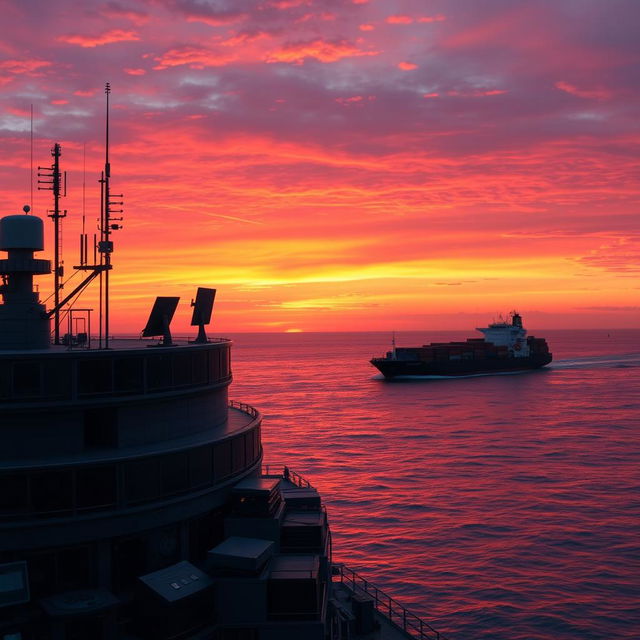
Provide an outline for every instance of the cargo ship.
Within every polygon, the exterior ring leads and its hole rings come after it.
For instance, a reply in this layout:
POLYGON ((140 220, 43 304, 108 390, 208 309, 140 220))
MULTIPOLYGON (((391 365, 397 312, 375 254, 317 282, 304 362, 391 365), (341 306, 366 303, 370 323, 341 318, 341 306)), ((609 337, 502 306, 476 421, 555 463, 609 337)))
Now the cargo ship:
POLYGON ((431 377, 450 377, 515 372, 537 369, 552 362, 552 354, 545 339, 528 336, 519 313, 512 311, 507 319, 501 319, 483 328, 476 328, 485 338, 470 338, 465 341, 441 343, 432 343, 417 347, 396 347, 394 338, 392 348, 384 357, 374 357, 369 361, 388 379, 408 376, 431 377))

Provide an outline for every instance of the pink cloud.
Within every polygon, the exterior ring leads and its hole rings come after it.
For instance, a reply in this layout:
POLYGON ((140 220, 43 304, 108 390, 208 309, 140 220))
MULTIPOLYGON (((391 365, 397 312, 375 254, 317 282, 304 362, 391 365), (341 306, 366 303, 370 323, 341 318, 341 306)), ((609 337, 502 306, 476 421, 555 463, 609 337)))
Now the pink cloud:
POLYGON ((8 60, 0 61, 0 70, 14 74, 25 74, 30 75, 44 67, 48 67, 52 65, 50 61, 34 59, 30 59, 26 60, 8 60))
POLYGON ((265 4, 266 6, 282 10, 284 10, 310 4, 309 0, 273 0, 265 4))
POLYGON ((411 17, 406 15, 393 15, 386 18, 386 22, 389 24, 401 24, 405 25, 408 24, 412 24, 415 20, 411 17))
POLYGON ((406 71, 414 70, 418 68, 418 65, 410 62, 403 61, 399 63, 398 62, 397 67, 400 69, 406 71))
POLYGON ((191 14, 186 17, 187 22, 201 22, 214 27, 226 26, 245 21, 250 17, 246 14, 242 13, 230 13, 208 14, 191 14))
POLYGON ((358 28, 362 31, 372 31, 376 28, 372 25, 370 24, 361 24, 358 28))
POLYGON ((125 7, 116 2, 108 2, 101 10, 102 15, 108 18, 125 18, 137 25, 141 25, 147 23, 149 19, 148 14, 125 7))
POLYGON ((277 62, 287 62, 297 64, 302 64, 306 58, 312 58, 324 63, 328 63, 335 62, 344 58, 377 55, 377 51, 364 51, 353 45, 345 41, 328 41, 318 39, 311 41, 285 45, 281 48, 270 52, 266 58, 266 62, 272 63, 277 62))
POLYGON ((604 88, 588 89, 580 89, 574 85, 564 81, 559 81, 555 83, 555 87, 565 92, 578 97, 586 99, 606 100, 612 98, 612 92, 604 88))
POLYGON ((129 75, 138 76, 144 75, 146 74, 146 70, 141 68, 125 68, 123 71, 129 75))
POLYGON ((490 89, 475 89, 466 91, 462 90, 451 90, 446 92, 446 95, 453 97, 476 97, 491 96, 500 95, 508 93, 508 90, 490 89))
POLYGON ((365 102, 371 102, 376 99, 374 95, 363 96, 361 95, 356 95, 349 97, 340 97, 335 99, 335 101, 343 106, 347 107, 351 107, 355 106, 362 107, 365 102))
POLYGON ((216 67, 225 66, 236 59, 235 54, 218 54, 208 49, 200 47, 185 47, 183 48, 175 48, 168 51, 161 56, 156 58, 157 64, 153 69, 160 70, 185 65, 195 69, 202 69, 206 67, 216 67))
POLYGON ((114 29, 106 32, 98 36, 72 35, 59 36, 56 40, 63 42, 80 46, 84 48, 91 48, 119 42, 137 41, 141 39, 136 32, 118 29, 114 29))
POLYGON ((267 33, 260 31, 250 34, 248 33, 242 33, 236 34, 220 42, 221 46, 232 47, 244 47, 246 52, 246 46, 261 40, 266 40, 270 39, 267 33))
POLYGON ((446 16, 445 16, 441 14, 438 14, 434 16, 422 16, 418 18, 418 22, 421 23, 427 23, 438 22, 446 20, 446 16))

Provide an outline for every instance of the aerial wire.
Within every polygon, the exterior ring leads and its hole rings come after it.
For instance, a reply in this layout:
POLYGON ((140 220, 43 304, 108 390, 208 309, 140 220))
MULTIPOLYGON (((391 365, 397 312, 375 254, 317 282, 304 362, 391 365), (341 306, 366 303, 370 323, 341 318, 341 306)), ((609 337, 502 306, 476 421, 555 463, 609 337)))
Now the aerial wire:
POLYGON ((82 234, 84 238, 85 233, 86 211, 86 141, 83 144, 83 172, 82 195, 82 234))
POLYGON ((32 214, 33 212, 33 196, 34 174, 33 156, 34 144, 34 137, 33 110, 33 103, 30 106, 30 206, 32 214))

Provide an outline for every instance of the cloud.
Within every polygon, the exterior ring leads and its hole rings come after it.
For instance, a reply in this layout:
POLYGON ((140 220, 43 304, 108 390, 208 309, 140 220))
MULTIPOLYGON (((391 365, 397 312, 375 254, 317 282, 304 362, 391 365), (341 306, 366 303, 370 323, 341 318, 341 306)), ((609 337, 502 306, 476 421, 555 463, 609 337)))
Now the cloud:
POLYGON ((492 89, 469 89, 467 90, 450 90, 446 92, 446 95, 452 97, 478 97, 489 96, 502 95, 508 93, 508 90, 492 89))
POLYGON ((404 61, 397 64, 398 68, 404 71, 408 71, 417 69, 419 65, 410 62, 404 61))
POLYGON ((446 16, 445 16, 441 14, 438 14, 434 16, 422 16, 418 18, 418 22, 420 23, 424 23, 441 22, 445 20, 446 20, 446 16))
POLYGON ((103 16, 107 18, 124 18, 139 26, 149 22, 149 15, 147 12, 126 7, 117 2, 107 2, 107 3, 101 7, 100 11, 103 16))
POLYGON ((565 92, 585 99, 606 100, 612 98, 612 92, 603 88, 591 89, 580 89, 575 86, 564 81, 559 81, 555 83, 555 87, 565 92))
POLYGON ((78 34, 73 35, 62 35, 57 38, 58 41, 79 46, 85 48, 92 48, 109 44, 124 42, 139 41, 140 37, 135 31, 129 30, 113 29, 97 36, 90 36, 78 34))
POLYGON ((218 67, 227 65, 234 61, 237 57, 234 53, 228 52, 219 53, 203 47, 197 47, 188 46, 181 48, 175 48, 168 51, 156 58, 157 64, 154 69, 159 70, 186 65, 193 69, 202 69, 206 67, 218 67))
POLYGON ((355 106, 360 107, 364 106, 365 103, 375 101, 375 96, 359 96, 343 97, 339 97, 334 100, 343 106, 347 107, 351 107, 355 106))
POLYGON ((640 306, 634 306, 630 305, 626 306, 603 305, 599 306, 590 306, 576 307, 577 310, 597 311, 616 312, 635 312, 640 311, 640 306))
POLYGON ((307 59, 314 59, 320 62, 327 63, 335 62, 345 58, 351 58, 365 56, 376 56, 378 51, 362 50, 356 45, 344 40, 328 40, 317 39, 310 41, 284 44, 281 48, 273 50, 266 55, 266 63, 284 62, 302 64, 307 59))
MULTIPOLYGON (((9 211, 21 210, 29 170, 29 106, 33 102, 36 128, 34 155, 40 165, 50 160, 49 139, 62 142, 64 170, 69 170, 68 211, 80 211, 84 144, 86 140, 87 209, 94 212, 100 196, 95 178, 103 166, 103 78, 112 81, 113 188, 125 194, 125 229, 119 238, 114 293, 126 308, 123 322, 149 310, 135 302, 172 286, 215 281, 234 293, 259 286, 273 303, 253 327, 314 325, 313 313, 282 307, 284 301, 320 301, 355 291, 375 307, 381 327, 393 316, 417 327, 431 303, 451 314, 469 305, 503 309, 516 296, 562 320, 575 306, 629 307, 635 303, 638 258, 637 225, 639 138, 637 124, 640 3, 623 2, 614 13, 601 0, 531 3, 500 1, 455 3, 409 1, 397 6, 398 23, 385 21, 395 11, 383 2, 232 0, 118 0, 98 3, 38 2, 39 12, 26 12, 20 0, 8 0, 0 56, 0 135, 2 142, 0 188, 9 211), (114 38, 114 33, 132 33, 132 40, 114 38), (100 47, 111 38, 118 46, 100 47), (482 288, 466 283, 482 279, 482 288)), ((348 305, 331 317, 337 326, 370 327, 374 317, 348 305)), ((246 328, 255 300, 246 294, 221 321, 246 328)), ((33 209, 44 215, 51 208, 50 193, 36 192, 33 209)), ((79 230, 79 215, 70 213, 65 223, 71 240, 79 230)), ((636 311, 611 312, 619 326, 637 315, 636 311)))
POLYGON ((415 21, 411 16, 405 15, 391 15, 386 18, 386 22, 389 24, 400 25, 406 25, 411 24, 415 21))
POLYGON ((281 10, 285 10, 301 6, 307 6, 311 4, 310 0, 271 0, 266 3, 266 6, 275 8, 281 10))
POLYGON ((0 61, 0 71, 15 74, 20 74, 33 75, 45 68, 52 66, 52 62, 50 61, 38 59, 12 59, 0 61))
POLYGON ((640 273, 640 237, 636 238, 630 237, 623 237, 612 243, 603 245, 592 251, 590 255, 579 257, 578 262, 586 266, 599 269, 618 274, 636 274, 640 273))
POLYGON ((196 0, 167 0, 166 6, 182 14, 187 22, 200 22, 213 27, 230 26, 248 20, 250 16, 249 11, 246 11, 242 8, 246 5, 249 10, 253 8, 250 3, 239 1, 231 5, 234 9, 220 9, 218 3, 207 3, 196 0))

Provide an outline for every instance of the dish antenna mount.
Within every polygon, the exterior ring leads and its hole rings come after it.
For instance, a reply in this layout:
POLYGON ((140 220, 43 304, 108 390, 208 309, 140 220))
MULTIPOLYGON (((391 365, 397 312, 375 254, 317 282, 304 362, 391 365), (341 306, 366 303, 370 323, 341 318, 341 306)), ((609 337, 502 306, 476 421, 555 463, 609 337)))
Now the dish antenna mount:
POLYGON ((172 339, 170 331, 170 324, 176 309, 180 297, 163 297, 161 296, 156 298, 146 326, 143 330, 142 337, 149 337, 162 336, 163 338, 159 346, 172 346, 172 339))
POLYGON ((194 343, 207 343, 208 341, 205 330, 205 325, 210 324, 213 306, 217 289, 198 287, 195 301, 192 300, 191 305, 193 308, 193 313, 191 322, 191 326, 199 326, 198 335, 194 343))

